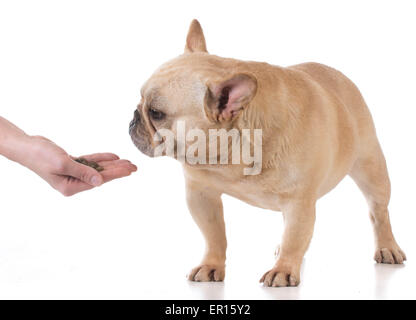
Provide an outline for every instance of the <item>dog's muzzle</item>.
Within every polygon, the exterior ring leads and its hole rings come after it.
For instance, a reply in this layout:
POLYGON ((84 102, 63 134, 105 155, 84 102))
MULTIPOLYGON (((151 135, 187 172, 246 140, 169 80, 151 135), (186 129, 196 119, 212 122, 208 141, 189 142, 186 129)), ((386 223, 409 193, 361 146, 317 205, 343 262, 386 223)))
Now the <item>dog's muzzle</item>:
POLYGON ((129 127, 129 134, 131 135, 133 130, 134 130, 137 124, 140 120, 140 114, 137 109, 136 111, 135 109, 134 116, 134 117, 132 121, 130 122, 129 127))

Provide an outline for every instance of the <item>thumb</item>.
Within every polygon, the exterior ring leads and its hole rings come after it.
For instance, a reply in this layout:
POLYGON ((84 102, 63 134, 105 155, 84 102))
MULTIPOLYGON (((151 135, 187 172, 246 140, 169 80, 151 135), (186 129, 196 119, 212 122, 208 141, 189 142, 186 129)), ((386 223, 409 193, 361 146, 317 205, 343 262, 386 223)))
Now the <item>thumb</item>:
POLYGON ((103 177, 94 169, 90 167, 76 162, 72 160, 69 160, 67 165, 65 174, 69 176, 71 176, 80 180, 92 186, 100 186, 103 182, 103 177))

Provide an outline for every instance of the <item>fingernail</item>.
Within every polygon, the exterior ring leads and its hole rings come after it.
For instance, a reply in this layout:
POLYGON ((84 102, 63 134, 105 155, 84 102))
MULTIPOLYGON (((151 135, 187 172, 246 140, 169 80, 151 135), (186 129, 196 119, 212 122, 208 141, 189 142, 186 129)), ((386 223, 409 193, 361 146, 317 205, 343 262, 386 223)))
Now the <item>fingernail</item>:
POLYGON ((94 186, 99 186, 100 184, 100 178, 97 176, 93 176, 91 179, 91 184, 94 186))

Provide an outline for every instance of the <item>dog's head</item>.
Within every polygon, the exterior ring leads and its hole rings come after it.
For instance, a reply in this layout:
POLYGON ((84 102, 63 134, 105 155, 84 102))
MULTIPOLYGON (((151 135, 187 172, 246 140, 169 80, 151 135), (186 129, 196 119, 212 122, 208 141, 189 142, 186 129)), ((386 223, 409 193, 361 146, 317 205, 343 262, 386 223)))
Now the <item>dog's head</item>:
POLYGON ((158 133, 162 130, 169 130, 173 134, 176 148, 178 135, 183 134, 177 131, 180 123, 185 125, 185 136, 193 129, 206 134, 212 129, 231 129, 237 119, 252 100, 256 93, 257 87, 257 79, 248 72, 242 72, 241 63, 237 60, 221 58, 208 53, 202 28, 197 20, 193 20, 190 26, 186 41, 185 52, 178 57, 162 65, 141 88, 141 100, 134 113, 134 118, 131 122, 129 131, 135 145, 144 153, 149 156, 161 155, 154 150, 164 141, 158 133))

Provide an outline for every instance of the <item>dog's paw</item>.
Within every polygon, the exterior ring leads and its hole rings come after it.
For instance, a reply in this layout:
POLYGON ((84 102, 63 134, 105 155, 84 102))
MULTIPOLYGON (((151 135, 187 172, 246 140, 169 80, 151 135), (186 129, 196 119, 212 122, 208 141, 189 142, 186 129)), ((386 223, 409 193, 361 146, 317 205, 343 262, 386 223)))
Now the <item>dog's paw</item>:
POLYGON ((392 264, 404 264, 402 263, 406 260, 406 256, 405 253, 398 247, 396 247, 391 249, 389 248, 377 248, 375 254, 374 259, 377 263, 392 264))
POLYGON ((260 283, 263 283, 264 286, 269 287, 278 287, 297 286, 300 282, 300 278, 299 276, 289 272, 279 270, 278 268, 274 268, 267 272, 266 272, 260 280, 260 283))
POLYGON ((204 282, 208 282, 213 281, 217 282, 219 281, 223 281, 225 277, 225 268, 224 266, 214 265, 207 265, 203 264, 198 266, 191 270, 187 277, 189 281, 204 282))

